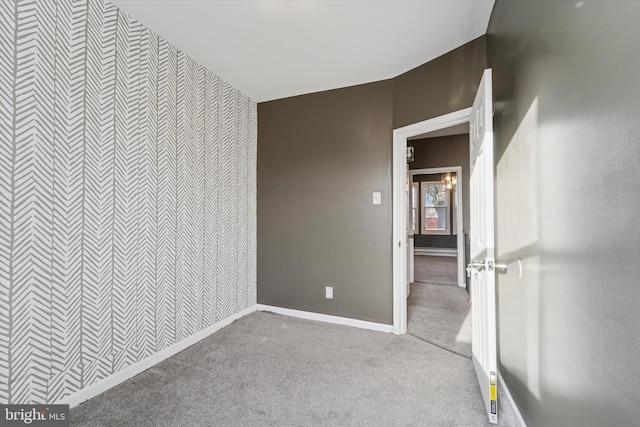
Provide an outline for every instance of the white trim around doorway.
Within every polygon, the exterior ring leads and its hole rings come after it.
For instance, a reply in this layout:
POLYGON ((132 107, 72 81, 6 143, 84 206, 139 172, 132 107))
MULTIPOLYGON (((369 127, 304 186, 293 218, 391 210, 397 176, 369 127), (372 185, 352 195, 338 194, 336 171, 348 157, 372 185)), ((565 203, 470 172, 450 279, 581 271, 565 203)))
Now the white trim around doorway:
POLYGON ((392 198, 393 232, 392 231, 393 261, 393 333, 398 334, 405 334, 407 329, 407 258, 408 254, 407 233, 407 220, 408 200, 406 188, 406 154, 407 138, 465 123, 470 121, 471 108, 467 108, 393 130, 392 198))

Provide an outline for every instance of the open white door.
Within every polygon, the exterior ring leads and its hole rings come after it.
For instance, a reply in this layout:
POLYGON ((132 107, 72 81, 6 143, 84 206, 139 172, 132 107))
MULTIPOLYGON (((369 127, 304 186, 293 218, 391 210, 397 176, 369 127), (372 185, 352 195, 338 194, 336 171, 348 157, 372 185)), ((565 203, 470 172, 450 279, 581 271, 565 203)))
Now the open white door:
POLYGON ((492 76, 491 69, 486 69, 483 74, 471 111, 470 128, 470 254, 471 262, 467 268, 470 279, 470 285, 472 320, 472 353, 476 372, 490 422, 497 423, 497 363, 495 285, 496 265, 494 251, 494 182, 492 104, 492 76))

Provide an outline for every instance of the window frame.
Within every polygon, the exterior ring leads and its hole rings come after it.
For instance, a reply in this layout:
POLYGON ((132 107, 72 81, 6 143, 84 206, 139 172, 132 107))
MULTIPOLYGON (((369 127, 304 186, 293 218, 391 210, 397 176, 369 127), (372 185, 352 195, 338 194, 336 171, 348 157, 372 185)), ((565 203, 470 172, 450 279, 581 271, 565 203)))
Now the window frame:
POLYGON ((420 234, 420 213, 419 215, 421 197, 420 199, 420 183, 411 181, 411 184, 409 198, 409 203, 410 209, 409 220, 411 232, 412 235, 420 234))
POLYGON ((441 181, 422 181, 420 184, 420 235, 451 235, 451 228, 452 224, 451 217, 450 192, 444 187, 445 197, 445 203, 446 213, 445 220, 446 226, 444 230, 430 230, 426 229, 425 212, 426 207, 424 193, 426 185, 434 185, 445 186, 441 181))

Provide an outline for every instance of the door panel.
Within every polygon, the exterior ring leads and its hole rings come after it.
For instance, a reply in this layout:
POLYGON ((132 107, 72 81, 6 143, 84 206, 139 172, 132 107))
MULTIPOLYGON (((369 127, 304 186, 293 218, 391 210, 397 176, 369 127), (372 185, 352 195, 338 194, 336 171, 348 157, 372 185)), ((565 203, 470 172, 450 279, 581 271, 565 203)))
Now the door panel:
POLYGON ((470 186, 470 263, 468 269, 470 276, 470 288, 472 316, 472 350, 474 364, 490 423, 497 423, 497 365, 495 287, 494 222, 494 184, 491 69, 484 72, 471 112, 470 129, 470 159, 471 167, 470 186))

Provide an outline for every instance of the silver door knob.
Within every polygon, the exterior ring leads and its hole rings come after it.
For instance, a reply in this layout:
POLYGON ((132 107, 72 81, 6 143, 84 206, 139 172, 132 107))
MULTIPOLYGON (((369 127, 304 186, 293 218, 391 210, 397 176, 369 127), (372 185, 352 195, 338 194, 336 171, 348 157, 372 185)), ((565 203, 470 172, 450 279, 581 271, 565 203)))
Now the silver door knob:
POLYGON ((490 260, 487 263, 487 269, 490 273, 494 271, 499 274, 506 274, 507 270, 507 265, 505 264, 507 263, 490 260))
POLYGON ((506 263, 502 262, 495 262, 491 260, 488 261, 484 260, 474 260, 467 266, 467 276, 470 277, 471 271, 474 269, 480 271, 486 268, 490 272, 494 271, 499 274, 506 274, 508 269, 506 263))
POLYGON ((507 266, 507 264, 503 262, 497 262, 496 260, 495 265, 495 269, 496 273, 501 274, 506 274, 508 269, 507 266))
POLYGON ((475 269, 479 270, 483 270, 485 267, 485 261, 483 260, 473 260, 472 262, 468 264, 468 269, 471 270, 475 269))

